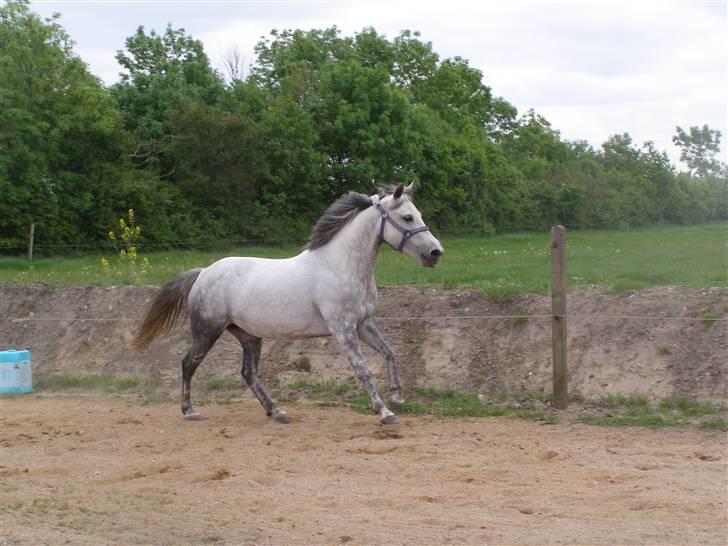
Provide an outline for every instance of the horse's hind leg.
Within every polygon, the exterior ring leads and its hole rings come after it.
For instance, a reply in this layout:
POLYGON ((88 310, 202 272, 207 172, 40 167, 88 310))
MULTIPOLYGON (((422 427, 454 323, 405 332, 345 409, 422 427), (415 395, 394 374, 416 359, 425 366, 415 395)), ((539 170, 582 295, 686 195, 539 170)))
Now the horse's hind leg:
POLYGON ((191 385, 191 381, 197 368, 224 330, 221 328, 211 328, 200 323, 200 320, 191 315, 190 324, 193 338, 191 348, 182 361, 182 398, 181 409, 186 420, 199 420, 201 415, 193 410, 190 398, 191 385))
POLYGON ((289 419, 285 411, 278 409, 259 381, 257 370, 261 352, 262 342, 261 338, 249 335, 243 330, 236 326, 229 326, 228 329, 238 340, 241 344, 243 351, 243 362, 241 372, 243 378, 256 396, 268 415, 280 423, 288 423, 289 419))
POLYGON ((375 350, 384 356, 387 364, 389 373, 391 394, 388 398, 388 402, 396 409, 401 408, 404 403, 398 368, 397 367, 395 355, 391 348, 383 338, 372 319, 368 318, 359 324, 357 328, 357 333, 362 340, 375 350))

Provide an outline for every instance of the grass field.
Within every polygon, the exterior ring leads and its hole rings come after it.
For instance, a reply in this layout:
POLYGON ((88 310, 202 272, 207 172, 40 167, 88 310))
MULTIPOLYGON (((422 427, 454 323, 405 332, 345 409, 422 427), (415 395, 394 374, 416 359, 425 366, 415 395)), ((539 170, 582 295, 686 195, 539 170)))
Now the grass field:
MULTIPOLYGON (((695 226, 665 226, 619 231, 571 231, 567 233, 568 277, 570 288, 586 285, 598 285, 613 291, 672 285, 699 288, 728 286, 728 223, 695 226)), ((491 296, 504 296, 528 292, 543 293, 548 290, 550 279, 549 235, 528 233, 486 237, 440 237, 446 250, 442 263, 435 269, 424 268, 408 257, 383 248, 376 270, 377 281, 380 285, 407 284, 478 287, 491 296)), ((112 252, 93 254, 35 258, 31 267, 25 257, 0 257, 0 280, 15 283, 41 282, 52 285, 117 285, 123 282, 120 278, 104 271, 100 264, 101 257, 112 258, 112 252)), ((203 251, 185 250, 153 252, 139 246, 139 256, 149 258, 150 266, 140 282, 144 284, 162 284, 180 272, 196 267, 203 267, 222 257, 232 255, 277 258, 292 256, 300 251, 302 243, 279 246, 250 246, 203 251)))

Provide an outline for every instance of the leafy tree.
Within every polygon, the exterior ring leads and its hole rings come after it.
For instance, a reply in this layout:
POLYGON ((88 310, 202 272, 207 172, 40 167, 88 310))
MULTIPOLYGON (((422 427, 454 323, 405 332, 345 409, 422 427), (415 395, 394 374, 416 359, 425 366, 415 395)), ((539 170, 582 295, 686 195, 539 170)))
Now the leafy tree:
POLYGON ((119 193, 122 189, 125 166, 123 151, 126 140, 113 102, 96 78, 90 74, 82 60, 73 53, 73 43, 58 22, 59 15, 44 21, 30 11, 26 1, 10 1, 0 8, 0 189, 0 225, 3 240, 15 244, 25 239, 29 223, 35 222, 38 239, 45 244, 96 240, 102 237, 116 213, 119 193))
POLYGON ((459 124, 470 122, 480 126, 484 126, 491 121, 490 108, 492 100, 490 89, 482 83, 482 72, 470 67, 467 61, 458 57, 441 62, 430 77, 422 81, 416 86, 415 99, 425 104, 439 113, 452 123, 459 124))
POLYGON ((393 41, 391 46, 393 50, 393 64, 391 69, 394 80, 398 86, 407 89, 415 89, 419 83, 428 81, 436 71, 439 60, 439 56, 433 51, 431 42, 424 42, 420 40, 420 33, 404 29, 393 41))
MULTIPOLYGON (((180 150, 209 130, 209 125, 203 121, 196 134, 184 133, 189 124, 191 112, 202 113, 224 101, 225 89, 221 76, 212 68, 201 42, 186 34, 185 29, 174 29, 169 25, 161 35, 152 29, 148 34, 142 26, 126 40, 126 50, 117 52, 116 58, 124 71, 120 75, 120 80, 111 90, 133 144, 129 149, 132 164, 137 170, 130 184, 127 206, 133 207, 145 226, 145 237, 162 241, 207 240, 224 231, 218 210, 196 199, 205 189, 205 184, 191 191, 194 181, 206 180, 205 173, 190 171, 194 155, 180 155, 180 150), (212 230, 211 222, 219 227, 212 230)), ((215 139, 208 132, 203 145, 213 144, 215 139)), ((205 194, 205 198, 218 199, 223 197, 205 194)), ((222 186, 219 181, 213 184, 217 190, 222 186)), ((214 164, 217 158, 207 158, 214 164)), ((235 201, 229 203, 231 211, 235 201)))
POLYGON ((720 175, 725 168, 714 156, 720 152, 721 133, 717 130, 712 130, 706 124, 701 127, 693 126, 687 132, 680 127, 676 127, 677 134, 672 137, 673 142, 681 149, 680 159, 685 162, 690 169, 690 173, 701 178, 720 175))
POLYGON ((172 127, 176 137, 169 151, 177 165, 176 175, 177 185, 196 213, 196 222, 205 238, 269 237, 299 235, 309 228, 328 199, 322 196, 323 162, 315 148, 316 136, 309 116, 300 110, 290 98, 278 97, 257 115, 223 110, 214 106, 188 105, 174 118, 172 127))
POLYGON ((281 93, 292 97, 300 107, 310 107, 318 94, 318 88, 321 68, 332 62, 348 59, 351 55, 351 39, 341 37, 340 31, 335 27, 324 30, 312 30, 307 32, 299 30, 285 30, 281 32, 274 30, 270 33, 272 37, 261 41, 256 45, 257 63, 252 67, 251 78, 257 84, 263 86, 273 93, 281 93))
POLYGON ((628 134, 614 135, 597 150, 583 142, 565 142, 547 119, 530 109, 522 117, 506 99, 494 96, 482 73, 460 57, 442 59, 418 33, 406 30, 391 40, 369 27, 349 37, 336 28, 274 31, 256 46, 257 60, 246 76, 234 51, 227 59, 228 83, 212 68, 201 42, 170 25, 161 34, 140 27, 117 55, 122 71, 120 82, 106 90, 73 52, 73 44, 56 19, 43 21, 28 10, 27 0, 13 0, 0 9, 0 225, 2 242, 15 244, 24 239, 28 223, 34 220, 44 243, 100 240, 119 215, 132 207, 143 226, 145 241, 202 241, 256 237, 277 238, 303 235, 329 202, 348 189, 373 193, 375 184, 417 179, 417 202, 433 227, 489 232, 547 228, 549 224, 628 226, 664 221, 686 223, 728 218, 726 168, 716 160, 721 134, 706 127, 678 128, 674 139, 691 171, 677 174, 666 156, 650 142, 638 147, 628 134))
POLYGON ((210 105, 215 104, 223 93, 224 87, 221 78, 212 68, 201 42, 186 34, 184 29, 173 29, 170 24, 162 35, 152 30, 147 34, 141 25, 134 35, 126 39, 126 51, 118 51, 116 59, 125 71, 120 74, 120 81, 111 88, 118 103, 126 128, 134 135, 135 145, 132 155, 135 166, 147 169, 157 176, 170 176, 174 171, 175 165, 166 153, 172 141, 171 120, 185 102, 210 105))

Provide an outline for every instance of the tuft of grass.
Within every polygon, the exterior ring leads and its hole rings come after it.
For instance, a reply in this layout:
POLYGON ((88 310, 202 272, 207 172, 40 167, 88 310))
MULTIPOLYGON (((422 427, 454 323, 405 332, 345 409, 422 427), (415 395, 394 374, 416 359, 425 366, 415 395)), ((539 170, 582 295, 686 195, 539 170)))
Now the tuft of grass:
POLYGON ((305 355, 301 355, 296 359, 295 364, 296 369, 307 372, 311 372, 311 365, 310 358, 305 355))
POLYGON ((688 424, 685 420, 677 418, 672 418, 654 414, 648 411, 635 411, 633 410, 616 415, 605 416, 585 415, 580 416, 580 421, 586 424, 606 426, 640 426, 652 428, 660 428, 670 426, 676 426, 688 424))
POLYGON ((512 327, 516 327, 527 323, 528 319, 527 315, 527 311, 521 308, 515 309, 514 315, 507 320, 507 324, 512 327))
POLYGON ((117 377, 99 374, 90 374, 86 375, 78 374, 55 374, 49 376, 41 384, 53 389, 75 389, 108 393, 116 393, 128 391, 139 387, 142 383, 142 379, 136 376, 126 377, 117 377))
POLYGON ((313 400, 324 401, 330 401, 359 389, 357 385, 351 382, 342 383, 330 382, 319 383, 303 379, 284 386, 284 395, 291 399, 295 399, 295 395, 299 393, 313 400))
POLYGON ((698 401, 686 399, 669 399, 661 401, 658 405, 658 409, 662 411, 676 411, 680 413, 684 416, 691 417, 713 415, 718 412, 718 407, 713 401, 698 401))
POLYGON ((77 531, 83 531, 89 529, 89 523, 84 521, 79 520, 67 521, 61 520, 56 523, 58 527, 70 529, 77 531))
POLYGON ((655 428, 673 426, 698 426, 702 428, 721 428, 727 421, 721 416, 716 416, 720 409, 713 401, 698 401, 681 398, 663 400, 656 404, 650 403, 646 396, 640 395, 608 394, 603 396, 597 402, 588 402, 585 410, 579 417, 580 421, 586 424, 608 426, 641 426, 655 428), (703 419, 707 416, 715 416, 710 419, 703 419))
POLYGON ((27 299, 20 301, 20 307, 24 309, 28 312, 31 313, 35 313, 37 310, 37 304, 36 300, 32 299, 31 300, 27 299))
POLYGON ((205 383, 205 387, 207 391, 220 390, 226 390, 241 389, 241 380, 237 379, 225 378, 212 378, 205 383))
POLYGON ((667 346, 662 345, 657 348, 657 355, 662 356, 664 356, 672 354, 672 350, 667 346))
POLYGON ((700 428, 704 429, 713 430, 728 430, 728 418, 720 417, 716 417, 701 421, 700 428))
MULTIPOLYGON (((534 401, 514 402, 510 400, 502 403, 484 403, 476 392, 462 393, 449 389, 419 388, 407 396, 407 400, 399 413, 406 415, 435 415, 441 417, 487 417, 514 416, 538 422, 544 424, 554 424, 558 421, 556 415, 547 412, 534 401)), ((368 414, 371 410, 368 397, 363 393, 357 397, 350 400, 348 405, 357 412, 368 414)))
POLYGON ((645 407, 649 405, 649 401, 646 396, 638 394, 631 395, 619 394, 621 393, 613 394, 609 393, 602 396, 601 401, 601 405, 608 407, 645 407))
POLYGON ((32 501, 31 507, 28 509, 33 512, 45 513, 49 510, 50 499, 46 498, 37 498, 32 501))
MULTIPOLYGON (((436 415, 442 417, 472 417, 515 416, 547 424, 553 424, 557 422, 556 416, 545 411, 547 395, 542 394, 526 400, 520 394, 508 393, 501 401, 486 404, 477 392, 462 393, 451 389, 419 388, 407 395, 405 404, 397 413, 404 415, 436 415)), ((359 413, 370 414, 372 410, 368 396, 357 384, 328 382, 317 383, 306 380, 301 380, 284 386, 282 392, 276 397, 280 401, 295 401, 301 395, 326 405, 345 405, 359 413)))
POLYGON ((717 317, 712 313, 706 313, 703 317, 703 318, 702 322, 705 328, 709 328, 713 326, 717 320, 717 317))

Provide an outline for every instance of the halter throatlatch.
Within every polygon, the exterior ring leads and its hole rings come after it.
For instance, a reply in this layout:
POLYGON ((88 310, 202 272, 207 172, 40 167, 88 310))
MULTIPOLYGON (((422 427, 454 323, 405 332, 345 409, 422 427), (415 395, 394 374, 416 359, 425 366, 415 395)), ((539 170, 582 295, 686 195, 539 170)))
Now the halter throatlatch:
POLYGON ((425 225, 410 230, 405 228, 396 222, 381 204, 377 196, 372 197, 372 203, 378 210, 382 218, 380 223, 379 238, 381 242, 387 242, 394 249, 401 252, 408 240, 415 235, 422 232, 429 231, 429 228, 425 225), (385 222, 388 222, 402 234, 402 239, 397 247, 386 241, 384 237, 385 222))

